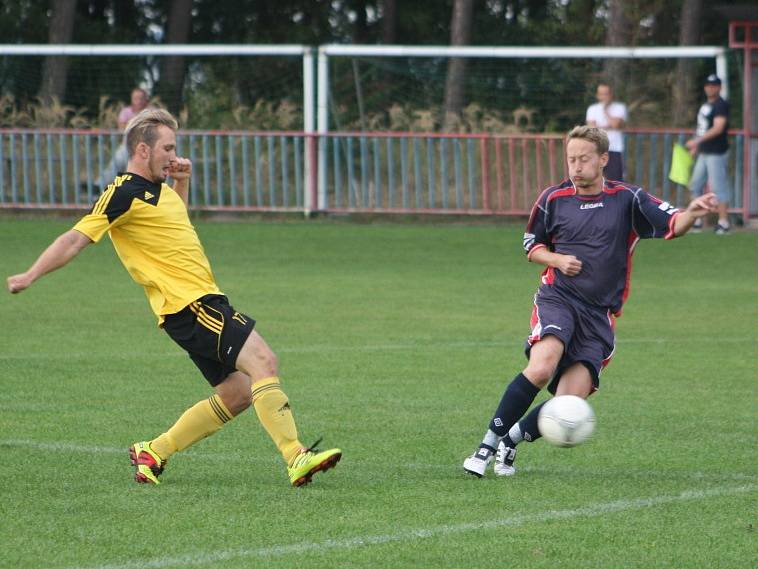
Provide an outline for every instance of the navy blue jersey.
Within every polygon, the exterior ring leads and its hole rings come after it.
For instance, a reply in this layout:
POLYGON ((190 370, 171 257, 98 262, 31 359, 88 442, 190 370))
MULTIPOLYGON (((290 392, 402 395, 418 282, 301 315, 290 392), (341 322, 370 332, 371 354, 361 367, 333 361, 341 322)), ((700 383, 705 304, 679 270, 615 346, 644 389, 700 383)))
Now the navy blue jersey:
POLYGON ((551 285, 592 305, 605 308, 618 315, 628 295, 633 251, 640 238, 673 238, 674 220, 679 212, 673 206, 654 197, 637 186, 620 182, 605 181, 602 192, 596 195, 579 195, 570 179, 544 190, 533 207, 524 238, 524 247, 528 256, 541 247, 546 247, 551 251, 562 254, 573 255, 583 263, 579 275, 570 277, 550 267, 545 270, 542 277, 543 284, 551 285))

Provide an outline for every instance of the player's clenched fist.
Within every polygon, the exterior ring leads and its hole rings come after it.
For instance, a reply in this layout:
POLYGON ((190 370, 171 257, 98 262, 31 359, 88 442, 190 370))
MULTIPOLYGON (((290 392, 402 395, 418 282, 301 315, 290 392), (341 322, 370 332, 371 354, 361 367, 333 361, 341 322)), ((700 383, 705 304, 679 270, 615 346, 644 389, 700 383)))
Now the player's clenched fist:
POLYGON ((170 176, 175 180, 184 180, 190 177, 192 169, 192 163, 188 158, 177 157, 170 161, 170 176))
POLYGON ((574 276, 580 273, 582 268, 582 262, 572 255, 562 255, 562 257, 558 264, 558 268, 561 272, 567 276, 574 276))
POLYGON ((7 278, 7 288, 10 293, 15 294, 20 292, 29 287, 31 283, 31 279, 28 278, 25 273, 21 273, 23 274, 14 275, 7 278))

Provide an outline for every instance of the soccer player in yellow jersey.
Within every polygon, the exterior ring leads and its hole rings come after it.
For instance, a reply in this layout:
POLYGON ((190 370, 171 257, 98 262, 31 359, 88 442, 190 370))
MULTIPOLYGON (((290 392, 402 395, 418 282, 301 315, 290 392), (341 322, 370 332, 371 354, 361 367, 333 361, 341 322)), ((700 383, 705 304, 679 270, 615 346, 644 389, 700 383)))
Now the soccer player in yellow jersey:
POLYGON ((309 483, 314 473, 334 467, 342 456, 339 448, 321 452, 300 443, 288 399, 280 387, 276 357, 264 340, 254 329, 255 322, 250 316, 236 311, 217 287, 210 265, 187 212, 191 162, 176 155, 176 121, 169 112, 159 109, 147 109, 138 114, 127 125, 125 136, 129 157, 127 172, 119 175, 105 190, 93 207, 73 228, 57 238, 26 272, 9 277, 6 283, 11 294, 21 292, 42 276, 65 265, 87 246, 98 241, 108 232, 119 257, 132 278, 144 288, 159 325, 185 350, 216 392, 190 408, 167 431, 150 441, 134 443, 129 450, 137 482, 157 484, 169 457, 217 431, 252 404, 261 422, 286 461, 291 485, 299 486, 309 483), (175 181, 173 188, 164 182, 169 176, 175 181))

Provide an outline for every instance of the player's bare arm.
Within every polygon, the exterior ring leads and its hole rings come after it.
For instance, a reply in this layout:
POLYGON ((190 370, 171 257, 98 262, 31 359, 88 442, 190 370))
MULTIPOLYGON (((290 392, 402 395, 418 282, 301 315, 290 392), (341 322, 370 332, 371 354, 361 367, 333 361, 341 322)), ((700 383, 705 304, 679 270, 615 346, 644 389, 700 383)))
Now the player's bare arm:
POLYGON ((542 247, 533 251, 529 258, 530 261, 557 269, 567 276, 576 276, 581 272, 582 266, 582 262, 573 255, 568 255, 551 252, 546 248, 542 247))
POLYGON ((181 197, 185 204, 185 206, 188 206, 189 187, 192 168, 191 160, 177 156, 176 158, 170 161, 170 175, 174 182, 174 191, 181 197))
POLYGON ((709 192, 692 200, 686 209, 678 214, 674 222, 674 235, 679 236, 684 235, 693 225, 696 219, 717 211, 718 202, 715 194, 709 192))
POLYGON ((7 286, 10 293, 15 294, 24 290, 43 275, 63 267, 92 242, 88 237, 78 231, 72 229, 61 235, 46 249, 26 272, 7 277, 7 286))
POLYGON ((699 137, 695 137, 687 141, 686 145, 692 154, 696 154, 700 143, 719 136, 726 128, 727 122, 727 118, 724 116, 716 116, 713 121, 713 126, 699 137))

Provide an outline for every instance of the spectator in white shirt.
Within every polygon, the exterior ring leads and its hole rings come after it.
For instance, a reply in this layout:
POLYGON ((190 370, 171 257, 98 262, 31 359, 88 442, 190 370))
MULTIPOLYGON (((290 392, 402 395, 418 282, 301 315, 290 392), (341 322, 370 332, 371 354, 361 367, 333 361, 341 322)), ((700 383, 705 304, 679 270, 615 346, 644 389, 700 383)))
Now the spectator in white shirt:
POLYGON ((622 130, 627 120, 627 108, 625 104, 614 100, 612 87, 608 83, 600 82, 597 87, 596 96, 598 102, 588 107, 586 114, 586 122, 588 126, 601 128, 607 132, 609 143, 609 160, 603 171, 604 177, 609 180, 623 181, 623 160, 624 140, 622 130))

